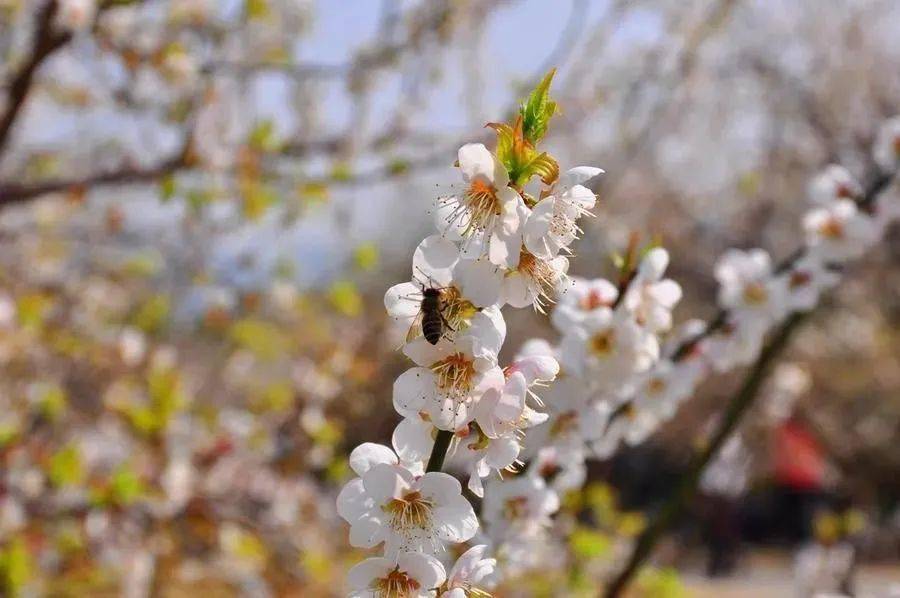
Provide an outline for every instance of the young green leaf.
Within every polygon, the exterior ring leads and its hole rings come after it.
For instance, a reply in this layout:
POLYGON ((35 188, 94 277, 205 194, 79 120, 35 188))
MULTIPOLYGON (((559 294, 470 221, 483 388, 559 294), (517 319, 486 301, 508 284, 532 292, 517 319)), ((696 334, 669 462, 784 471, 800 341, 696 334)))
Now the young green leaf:
POLYGON ((551 69, 531 93, 521 107, 520 112, 523 122, 524 137, 531 145, 536 145, 546 133, 550 118, 557 112, 557 103, 550 99, 549 91, 556 69, 551 69))

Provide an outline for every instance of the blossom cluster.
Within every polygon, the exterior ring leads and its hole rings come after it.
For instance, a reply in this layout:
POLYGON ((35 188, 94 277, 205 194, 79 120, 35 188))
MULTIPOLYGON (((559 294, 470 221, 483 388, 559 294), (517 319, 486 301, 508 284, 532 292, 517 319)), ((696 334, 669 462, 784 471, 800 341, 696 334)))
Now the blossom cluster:
MULTIPOLYGON (((482 500, 483 536, 508 574, 548 561, 549 529, 563 492, 580 487, 586 478, 586 458, 608 459, 622 443, 639 444, 668 419, 706 377, 754 361, 768 333, 792 314, 813 310, 823 292, 837 284, 843 266, 874 244, 898 211, 874 190, 867 192, 845 168, 832 164, 810 183, 811 208, 803 218, 804 247, 777 267, 764 249, 728 249, 715 265, 720 313, 712 323, 690 320, 674 328, 672 312, 683 295, 679 284, 665 276, 670 257, 663 247, 629 248, 617 283, 566 276, 568 247, 580 231, 576 220, 594 206, 594 195, 582 184, 602 171, 585 167, 569 170, 535 200, 512 183, 502 160, 478 143, 460 148, 458 165, 465 183, 464 191, 440 200, 437 211, 439 234, 426 238, 414 252, 412 281, 390 288, 384 300, 390 315, 413 328, 402 351, 416 364, 395 381, 393 405, 403 419, 393 434, 393 448, 364 444, 356 449, 350 462, 358 476, 345 487, 338 500, 340 514, 351 524, 351 545, 369 548, 384 544, 384 557, 366 560, 353 571, 350 582, 360 595, 446 595, 445 568, 435 558, 447 544, 467 542, 478 534, 479 522, 455 479, 439 471, 444 458, 434 461, 442 435, 451 435, 451 465, 469 473, 468 489, 482 500), (527 342, 509 365, 502 369, 497 358, 507 332, 500 307, 532 305, 540 311, 552 296, 559 301, 550 318, 561 339, 554 345, 538 338, 527 342), (438 289, 441 338, 417 336, 427 296, 438 289), (490 476, 508 469, 518 475, 490 476), (521 473, 515 466, 527 460, 521 473)), ((900 151, 897 119, 886 124, 874 149, 883 187, 894 173, 900 151)), ((476 567, 485 585, 500 577, 492 559, 476 567)))
MULTIPOLYGON (((499 482, 488 489, 484 518, 492 527, 491 537, 502 544, 497 555, 511 561, 508 566, 527 567, 546 557, 540 549, 548 544, 540 529, 559 502, 561 492, 580 487, 585 478, 585 458, 608 459, 621 444, 638 445, 674 415, 680 403, 691 397, 699 384, 711 375, 751 363, 758 355, 768 332, 792 315, 812 310, 823 292, 835 286, 846 263, 859 257, 880 238, 888 224, 899 215, 890 195, 867 192, 847 169, 831 164, 809 184, 810 207, 802 221, 805 244, 793 257, 777 267, 764 249, 729 249, 717 261, 714 274, 718 284, 719 317, 710 323, 691 319, 672 330, 672 311, 682 295, 678 283, 664 277, 670 255, 659 246, 647 250, 639 264, 617 285, 606 279, 573 279, 574 284, 561 297, 551 319, 562 338, 555 346, 536 338, 526 344, 527 354, 557 358, 562 373, 543 397, 549 410, 549 420, 527 431, 525 455, 532 459, 528 478, 499 482), (495 496, 544 507, 523 510, 487 508, 495 496), (519 520, 522 529, 509 534, 519 520)), ((894 118, 883 127, 874 150, 882 186, 888 183, 896 170, 900 153, 900 119, 894 118)))
POLYGON ((392 286, 384 296, 388 314, 410 331, 402 351, 415 365, 400 375, 393 386, 393 406, 402 418, 392 437, 393 448, 366 443, 354 449, 349 463, 358 477, 346 484, 338 498, 338 512, 350 525, 350 544, 364 548, 382 547, 385 556, 366 559, 350 571, 349 582, 358 596, 480 596, 493 581, 495 560, 483 557, 488 546, 479 543, 460 558, 448 573, 438 558, 449 545, 471 541, 479 531, 479 521, 458 480, 440 469, 431 452, 449 449, 451 459, 469 473, 467 489, 485 500, 486 519, 491 511, 513 508, 522 516, 552 512, 553 504, 512 503, 484 493, 481 479, 515 469, 521 454, 524 431, 548 420, 536 391, 556 378, 560 368, 554 355, 524 351, 504 367, 498 358, 507 333, 502 306, 543 308, 559 288, 567 286, 568 248, 579 234, 578 219, 594 207, 595 194, 584 184, 603 172, 598 168, 578 167, 559 175, 555 161, 532 148, 541 126, 527 120, 527 106, 514 128, 498 125, 498 153, 492 153, 482 144, 467 144, 459 149, 457 164, 463 180, 462 189, 438 200, 434 211, 438 232, 423 240, 414 252, 411 281, 392 286), (538 170, 511 172, 501 147, 507 133, 530 151, 538 170), (537 200, 524 189, 533 174, 540 174, 543 184, 537 200))

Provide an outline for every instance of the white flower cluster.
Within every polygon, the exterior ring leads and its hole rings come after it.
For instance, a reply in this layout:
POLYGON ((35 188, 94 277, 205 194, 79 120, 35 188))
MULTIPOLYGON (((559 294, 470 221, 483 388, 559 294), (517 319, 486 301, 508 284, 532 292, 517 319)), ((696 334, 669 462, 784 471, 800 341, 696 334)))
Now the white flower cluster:
MULTIPOLYGON (((469 472, 468 490, 483 497, 482 478, 514 467, 520 455, 524 430, 545 422, 549 416, 536 410, 541 404, 534 389, 555 379, 560 368, 554 355, 524 352, 504 368, 497 361, 507 333, 501 306, 542 308, 558 288, 565 287, 568 248, 580 232, 576 221, 594 206, 595 196, 584 184, 603 171, 585 166, 567 171, 535 201, 512 186, 505 166, 482 144, 467 144, 458 151, 458 164, 465 188, 456 195, 439 199, 436 211, 439 233, 425 238, 414 252, 411 281, 395 285, 384 295, 388 314, 410 330, 402 351, 415 365, 399 376, 393 387, 393 406, 403 418, 392 435, 393 448, 367 443, 355 448, 349 462, 358 477, 346 485, 338 498, 338 512, 350 525, 350 544, 364 549, 383 545, 384 557, 366 559, 351 571, 348 581, 357 596, 435 596, 459 598, 482 595, 494 572, 494 560, 484 558, 485 544, 466 551, 449 572, 437 558, 447 545, 468 542, 477 534, 480 524, 457 479, 445 473, 424 470, 438 437, 450 440, 450 457, 469 472)), ((520 503, 504 493, 485 497, 485 519, 493 518, 492 512, 513 509, 539 526, 558 506, 554 492, 538 490, 520 503)), ((526 492, 538 481, 522 477, 526 492)))
MULTIPOLYGON (((846 169, 832 164, 809 185, 813 206, 803 219, 805 246, 781 267, 774 267, 767 251, 729 249, 715 265, 720 315, 712 324, 693 319, 672 330, 672 310, 681 298, 680 285, 664 276, 670 258, 662 247, 646 251, 641 261, 620 286, 603 279, 587 280, 576 278, 553 312, 552 321, 562 338, 555 347, 540 339, 529 340, 522 354, 556 358, 560 365, 559 379, 542 395, 550 415, 546 422, 527 430, 525 456, 532 461, 525 476, 488 485, 483 517, 503 568, 526 568, 547 558, 542 548, 553 544, 547 533, 550 515, 559 507, 561 492, 582 486, 588 457, 609 458, 623 442, 631 446, 642 442, 675 413, 679 404, 692 395, 700 382, 711 374, 751 363, 759 354, 766 334, 792 313, 810 311, 818 302, 821 293, 837 284, 843 264, 862 255, 880 236, 898 210, 886 203, 890 194, 880 194, 877 204, 846 169)), ((900 154, 900 120, 889 121, 874 151, 885 181, 894 174, 900 154)))
MULTIPOLYGON (((765 250, 728 250, 715 266, 720 314, 711 324, 691 319, 673 330, 672 311, 682 297, 681 286, 665 276, 670 257, 662 247, 652 247, 623 269, 621 283, 567 277, 567 249, 578 233, 577 219, 593 207, 594 195, 582 184, 602 171, 585 167, 570 170, 535 203, 510 186, 506 169, 482 144, 461 147, 458 163, 466 185, 463 193, 440 200, 437 212, 440 234, 426 238, 414 252, 412 281, 391 287, 384 298, 389 314, 412 328, 403 351, 416 365, 398 377, 393 390, 393 406, 404 418, 393 434, 394 449, 364 443, 351 455, 351 466, 360 477, 346 485, 338 500, 340 515, 351 524, 350 543, 363 548, 384 544, 385 557, 364 561, 350 577, 358 596, 450 596, 444 567, 434 556, 448 543, 467 542, 478 533, 479 521, 454 477, 423 467, 437 444, 451 434, 451 464, 469 472, 468 490, 483 498, 485 537, 507 573, 559 560, 561 552, 548 531, 563 492, 584 484, 587 457, 609 458, 622 443, 639 444, 674 414, 706 376, 754 361, 768 332, 792 314, 813 309, 823 291, 836 285, 843 263, 858 257, 877 240, 897 211, 880 193, 866 192, 844 167, 830 166, 809 185, 814 207, 804 216, 805 246, 783 265, 775 267, 765 250), (556 346, 538 338, 527 342, 511 364, 502 369, 497 358, 507 332, 500 309, 503 305, 540 307, 555 293, 559 299, 551 320, 562 337, 556 346), (521 474, 481 484, 489 474, 513 468, 521 457, 530 463, 521 474), (554 382, 537 397, 534 388, 554 382)), ((470 589, 497 579, 493 560, 483 560, 484 545, 465 554, 450 575, 465 596, 479 595, 470 589), (459 572, 477 570, 478 579, 459 572)), ((890 180, 900 155, 900 126, 892 120, 881 134, 874 154, 883 171, 882 187, 890 180)))

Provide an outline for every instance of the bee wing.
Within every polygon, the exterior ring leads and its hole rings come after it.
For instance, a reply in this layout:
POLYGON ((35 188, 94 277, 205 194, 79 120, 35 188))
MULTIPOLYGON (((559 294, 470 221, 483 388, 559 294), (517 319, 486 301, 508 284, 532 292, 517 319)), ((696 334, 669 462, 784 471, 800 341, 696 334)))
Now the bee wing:
POLYGON ((421 325, 422 321, 423 313, 420 311, 415 318, 412 323, 407 333, 406 338, 407 343, 415 339, 422 333, 422 329, 421 325))

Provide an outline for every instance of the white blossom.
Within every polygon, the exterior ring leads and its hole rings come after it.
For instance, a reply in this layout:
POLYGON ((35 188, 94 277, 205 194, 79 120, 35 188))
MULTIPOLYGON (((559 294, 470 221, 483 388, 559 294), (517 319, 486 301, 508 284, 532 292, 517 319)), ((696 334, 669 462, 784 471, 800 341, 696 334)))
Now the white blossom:
POLYGON ((839 165, 831 164, 811 180, 808 187, 808 195, 812 203, 820 205, 827 205, 834 201, 841 200, 856 200, 862 196, 863 190, 860 184, 847 169, 839 165))
POLYGON ((417 552, 401 552, 394 558, 373 557, 365 560, 351 568, 347 575, 348 583, 352 590, 350 597, 355 598, 423 598, 437 596, 437 588, 443 584, 446 578, 446 573, 442 564, 434 556, 417 552))
POLYGON ((745 325, 767 327, 782 317, 786 310, 783 287, 774 281, 771 260, 768 253, 761 249, 745 251, 731 249, 718 259, 715 268, 715 276, 720 285, 718 296, 719 305, 731 311, 733 318, 745 325))
POLYGON ((484 557, 487 551, 487 545, 480 544, 472 547, 459 557, 452 567, 446 581, 439 594, 439 598, 467 598, 475 596, 484 596, 488 594, 480 589, 485 586, 489 579, 494 573, 497 563, 496 559, 484 557))
POLYGON ((493 264, 514 269, 518 264, 520 250, 522 243, 522 229, 530 211, 519 194, 508 185, 509 177, 505 168, 496 157, 482 144, 467 144, 460 148, 458 155, 458 164, 466 186, 464 192, 439 200, 435 214, 438 228, 440 232, 453 238, 459 237, 479 246, 479 253, 485 253, 493 264))
POLYGON ((861 212, 856 203, 848 200, 840 200, 822 208, 812 210, 805 215, 803 222, 807 243, 811 252, 815 253, 826 263, 840 263, 860 257, 877 239, 880 230, 873 218, 861 212))
POLYGON ((442 548, 445 542, 458 543, 470 539, 478 530, 478 521, 470 504, 462 495, 460 483, 446 473, 430 472, 417 476, 401 464, 387 447, 366 444, 358 447, 351 456, 351 466, 360 477, 353 479, 342 489, 337 502, 339 515, 350 524, 350 544, 368 549, 384 542, 385 554, 390 557, 404 551, 426 551, 432 553, 442 548))
POLYGON ((555 257, 562 250, 567 250, 569 245, 578 237, 580 230, 577 224, 577 219, 586 214, 595 206, 596 195, 582 184, 604 172, 600 168, 584 167, 576 167, 563 174, 549 195, 538 202, 529 216, 524 229, 524 244, 529 252, 540 259, 549 260, 555 257))
POLYGON ((873 148, 873 155, 875 160, 881 169, 887 173, 894 173, 900 166, 900 116, 896 116, 883 123, 878 132, 873 148))
POLYGON ((409 417, 424 411, 434 425, 441 429, 453 431, 466 426, 475 416, 474 407, 488 389, 501 389, 505 382, 503 372, 497 363, 498 353, 505 337, 505 327, 498 310, 491 309, 474 314, 470 326, 451 339, 443 338, 434 346, 422 338, 416 339, 405 346, 403 352, 418 365, 404 372, 395 382, 393 392, 393 403, 399 414, 409 417))

